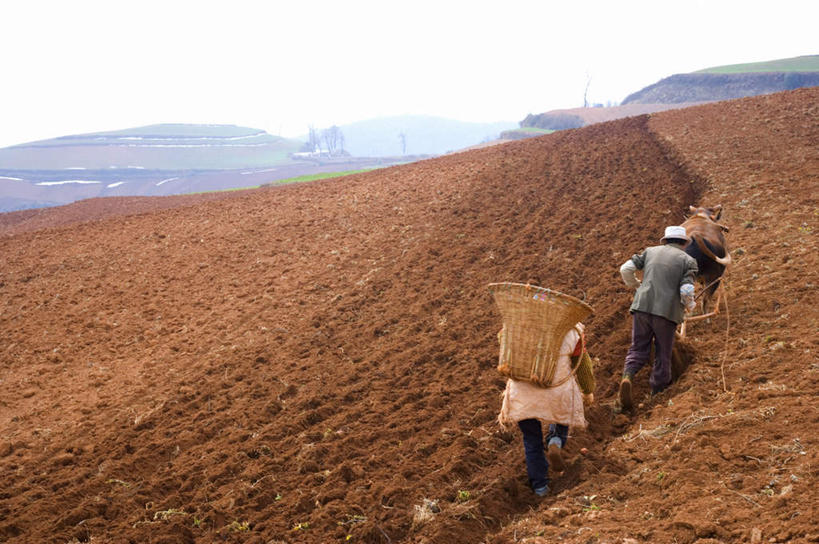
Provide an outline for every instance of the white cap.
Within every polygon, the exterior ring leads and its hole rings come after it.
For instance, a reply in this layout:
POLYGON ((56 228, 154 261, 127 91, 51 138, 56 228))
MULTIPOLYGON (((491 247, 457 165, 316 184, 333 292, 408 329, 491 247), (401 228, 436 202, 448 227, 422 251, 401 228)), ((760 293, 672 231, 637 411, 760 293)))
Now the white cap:
POLYGON ((664 242, 668 239, 678 239, 688 241, 690 241, 685 229, 683 226, 668 226, 665 228, 664 237, 660 240, 664 242))

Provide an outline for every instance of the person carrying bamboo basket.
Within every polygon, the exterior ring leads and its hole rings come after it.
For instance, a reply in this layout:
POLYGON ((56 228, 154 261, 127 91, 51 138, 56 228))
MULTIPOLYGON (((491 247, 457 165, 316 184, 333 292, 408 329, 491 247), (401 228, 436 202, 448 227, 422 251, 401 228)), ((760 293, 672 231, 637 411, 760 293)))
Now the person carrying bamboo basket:
POLYGON ((508 377, 498 420, 502 427, 507 428, 516 423, 521 430, 528 478, 532 490, 540 497, 549 493, 549 471, 562 472, 567 467, 561 452, 568 442, 569 428, 586 428, 584 406, 593 403, 595 384, 592 361, 585 347, 584 326, 575 320, 591 313, 591 308, 574 298, 547 289, 518 284, 492 284, 493 293, 504 317, 504 326, 498 334, 501 350, 499 370, 508 377), (543 424, 549 425, 545 440, 548 453, 544 454, 543 424), (538 362, 544 360, 548 362, 543 373, 538 373, 538 362), (524 319, 515 320, 515 309, 527 306, 517 314, 525 314, 524 319), (536 348, 527 352, 527 340, 536 348), (554 317, 563 314, 563 324, 554 317), (517 365, 522 372, 509 367, 517 365), (559 335, 554 338, 554 331, 559 331, 559 335))

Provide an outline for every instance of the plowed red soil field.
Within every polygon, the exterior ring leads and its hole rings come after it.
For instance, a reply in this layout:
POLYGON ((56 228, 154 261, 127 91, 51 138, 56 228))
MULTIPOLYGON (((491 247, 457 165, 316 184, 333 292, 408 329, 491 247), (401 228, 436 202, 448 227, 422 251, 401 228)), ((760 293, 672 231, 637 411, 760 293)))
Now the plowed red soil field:
POLYGON ((0 541, 17 543, 398 542, 452 543, 816 542, 819 363, 816 231, 819 227, 819 87, 636 117, 329 181, 172 201, 99 199, 0 221, 0 541), (520 434, 501 431, 496 422, 504 381, 495 370, 500 319, 486 285, 497 281, 529 281, 586 299, 596 311, 586 322, 589 350, 596 359, 597 401, 588 411, 589 429, 571 431, 567 472, 553 478, 554 493, 540 500, 527 487, 520 434), (685 346, 690 365, 667 392, 648 400, 646 374, 638 375, 636 393, 642 404, 632 413, 616 413, 614 398, 630 335, 630 292, 619 279, 618 267, 629 255, 657 242, 665 225, 682 223, 689 204, 722 204, 734 261, 727 275, 728 311, 692 326, 685 346))

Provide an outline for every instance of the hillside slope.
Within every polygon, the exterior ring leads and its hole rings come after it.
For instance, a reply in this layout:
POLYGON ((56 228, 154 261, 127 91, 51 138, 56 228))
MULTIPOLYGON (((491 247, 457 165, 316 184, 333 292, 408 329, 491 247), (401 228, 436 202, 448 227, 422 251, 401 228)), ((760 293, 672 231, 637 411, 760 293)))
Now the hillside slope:
POLYGON ((0 538, 10 542, 335 542, 509 542, 514 541, 621 542, 624 537, 653 542, 743 542, 758 527, 766 539, 804 541, 815 537, 817 438, 816 281, 817 89, 804 90, 617 121, 325 182, 252 191, 194 205, 13 234, 0 238, 0 325, 0 538), (494 370, 500 319, 485 285, 503 281, 533 281, 586 299, 596 310, 587 322, 589 347, 597 358, 598 402, 589 412, 590 428, 572 432, 569 471, 555 480, 555 495, 538 502, 526 487, 520 436, 500 431, 495 421, 503 383, 494 370), (692 366, 668 392, 631 415, 613 413, 612 401, 629 336, 629 293, 618 279, 617 266, 633 252, 656 241, 666 224, 679 223, 689 203, 724 203, 736 262, 729 275, 730 331, 725 315, 691 331, 692 366), (417 515, 425 499, 436 501, 440 512, 417 515))
POLYGON ((678 74, 667 77, 626 97, 623 101, 622 105, 664 103, 668 104, 732 100, 739 98, 767 94, 804 87, 819 86, 819 72, 783 72, 761 73, 698 73, 678 74))
POLYGON ((661 80, 630 95, 623 100, 622 105, 651 104, 661 103, 670 104, 721 101, 791 90, 804 87, 819 86, 819 55, 808 55, 797 57, 760 62, 712 67, 686 74, 676 74, 661 80))

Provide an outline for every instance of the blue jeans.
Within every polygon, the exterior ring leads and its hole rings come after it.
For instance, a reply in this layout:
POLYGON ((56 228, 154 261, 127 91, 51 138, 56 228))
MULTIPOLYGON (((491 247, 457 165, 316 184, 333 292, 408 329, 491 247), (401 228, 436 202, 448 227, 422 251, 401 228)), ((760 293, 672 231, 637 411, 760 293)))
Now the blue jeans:
MULTIPOLYGON (((523 440, 527 470, 530 486, 535 490, 549 484, 548 471, 548 463, 544 454, 544 447, 541 422, 536 419, 528 419, 517 422, 523 434, 523 440)), ((552 424, 548 427, 547 444, 553 439, 557 439, 561 447, 565 447, 568 437, 569 426, 559 424, 552 424)))

